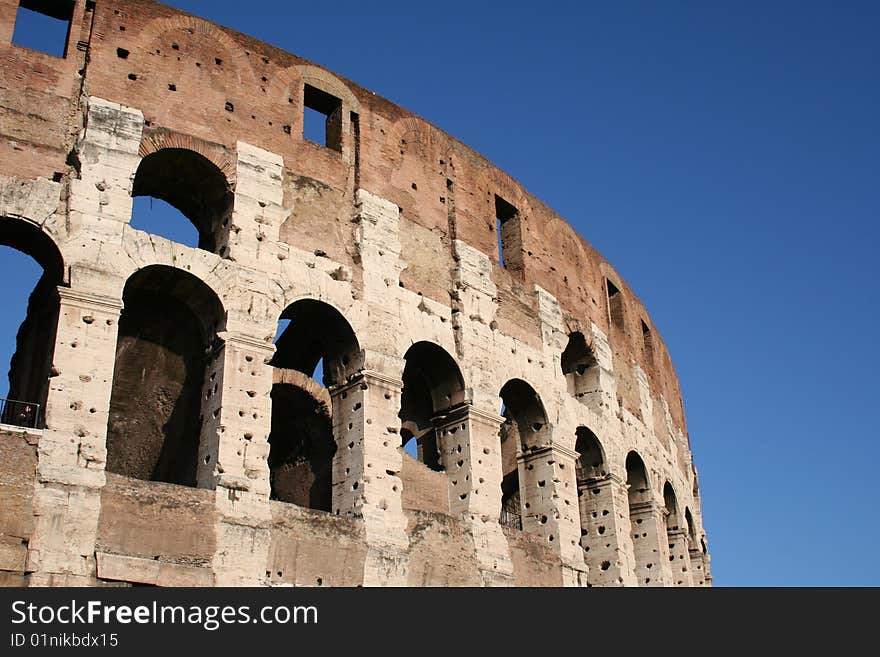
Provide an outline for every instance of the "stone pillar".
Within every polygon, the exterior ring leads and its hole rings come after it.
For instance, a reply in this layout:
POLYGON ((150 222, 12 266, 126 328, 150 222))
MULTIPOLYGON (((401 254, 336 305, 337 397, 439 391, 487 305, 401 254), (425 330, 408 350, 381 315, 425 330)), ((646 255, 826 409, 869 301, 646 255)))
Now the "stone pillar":
POLYGON ((693 587, 692 570, 688 546, 688 539, 686 531, 679 529, 667 530, 667 541, 669 552, 669 562, 672 580, 671 585, 679 587, 693 587))
MULTIPOLYGON (((287 215, 283 207, 283 157, 240 141, 237 145, 236 178, 234 203, 228 235, 227 251, 221 254, 242 265, 264 271, 268 263, 277 262, 277 254, 272 250, 279 239, 280 227, 287 215)), ((222 239, 217 239, 219 251, 222 246, 222 239)))
POLYGON ((497 519, 501 506, 501 474, 498 432, 503 418, 496 413, 479 410, 469 403, 464 403, 452 409, 444 416, 435 420, 435 424, 442 464, 450 479, 450 510, 452 514, 468 513, 497 519))
POLYGON ((513 584, 513 567, 506 538, 498 522, 501 506, 501 491, 502 469, 498 431, 503 418, 495 412, 480 410, 468 402, 453 409, 435 423, 442 463, 450 481, 450 513, 459 516, 469 526, 475 545, 475 551, 482 581, 485 586, 509 586, 513 584))
POLYGON ((34 504, 35 526, 29 546, 27 565, 31 585, 70 585, 93 584, 95 575, 95 545, 101 500, 101 489, 105 484, 106 436, 117 340, 118 320, 122 306, 121 299, 61 286, 59 319, 53 358, 54 372, 50 382, 46 414, 46 428, 39 442, 34 504))
POLYGON ((708 555, 704 554, 700 548, 691 546, 688 551, 692 581, 692 585, 696 587, 707 587, 711 586, 712 579, 709 568, 709 562, 708 555))
POLYGON ((656 436, 655 428, 653 399, 651 395, 650 384, 646 373, 638 364, 634 364, 633 366, 639 394, 641 418, 650 436, 656 436))
POLYGON ((595 324, 591 322, 591 342, 596 361, 595 372, 590 373, 595 383, 590 388, 591 392, 585 392, 578 399, 600 416, 614 416, 618 411, 616 378, 613 372, 613 360, 612 351, 606 334, 595 324))
POLYGON ((89 97, 85 129, 77 146, 77 153, 80 163, 80 176, 70 179, 69 216, 72 226, 88 226, 89 238, 117 240, 125 225, 130 221, 132 208, 131 188, 134 176, 141 159, 139 154, 144 122, 142 112, 95 97, 89 97))
POLYGON ((635 559, 635 575, 639 586, 669 586, 672 579, 666 545, 664 510, 654 500, 645 502, 638 502, 630 506, 631 535, 635 559))
POLYGON ((216 533, 216 550, 213 563, 216 586, 255 586, 264 584, 271 536, 271 514, 269 506, 268 438, 271 427, 271 406, 272 368, 268 365, 275 348, 263 340, 240 333, 229 332, 218 336, 221 340, 206 371, 203 400, 203 420, 199 454, 198 486, 216 489, 215 502, 218 514, 216 533))
POLYGON ((269 478, 267 461, 269 449, 268 438, 271 428, 271 406, 272 368, 267 364, 274 352, 274 346, 259 338, 231 332, 218 335, 220 340, 207 367, 204 387, 202 436, 200 440, 198 486, 202 488, 214 488, 219 486, 240 491, 248 491, 268 497, 269 491, 269 478))
POLYGON ((331 388, 333 432, 338 447, 333 461, 333 482, 332 505, 334 514, 351 516, 363 520, 368 552, 364 575, 364 586, 390 585, 406 586, 407 521, 402 508, 402 482, 399 475, 403 463, 400 449, 400 421, 398 417, 403 381, 372 371, 362 371, 347 382, 331 388))
POLYGON ((636 586, 634 571, 634 560, 627 548, 630 544, 628 537, 629 530, 627 489, 625 483, 617 475, 609 474, 603 478, 584 481, 578 484, 579 505, 581 524, 581 546, 585 553, 585 559, 589 566, 588 586, 636 586))
POLYGON ((563 573, 564 585, 586 584, 586 570, 580 545, 580 528, 575 469, 578 454, 556 443, 528 451, 518 457, 521 493, 523 509, 523 531, 543 536, 556 551, 567 568, 563 573))

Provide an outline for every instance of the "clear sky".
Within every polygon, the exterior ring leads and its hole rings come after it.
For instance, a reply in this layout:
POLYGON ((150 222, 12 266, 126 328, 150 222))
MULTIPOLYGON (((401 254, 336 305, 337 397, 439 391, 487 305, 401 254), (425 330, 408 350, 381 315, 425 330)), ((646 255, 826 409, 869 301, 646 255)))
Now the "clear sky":
MULTIPOLYGON (((877 425, 878 369, 880 193, 880 4, 869 2, 657 2, 487 4, 451 1, 440 3, 293 3, 288 0, 204 1, 176 0, 173 4, 318 62, 419 114, 485 155, 574 225, 610 261, 644 301, 669 348, 681 382, 695 462, 699 470, 713 574, 717 585, 879 585, 880 523, 874 483, 880 460, 877 425)), ((23 311, 24 257, 0 246, 0 277, 5 308, 0 320, 0 360, 8 360, 23 311)), ((33 264, 27 274, 34 283, 40 270, 33 264)))

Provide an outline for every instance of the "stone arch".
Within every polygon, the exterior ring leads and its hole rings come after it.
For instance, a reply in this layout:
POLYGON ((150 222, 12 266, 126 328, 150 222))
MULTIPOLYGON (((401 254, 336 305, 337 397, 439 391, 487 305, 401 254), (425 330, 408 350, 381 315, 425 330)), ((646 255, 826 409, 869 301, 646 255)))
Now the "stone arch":
POLYGON ((269 97, 277 103, 282 104, 293 105, 300 99, 302 92, 301 87, 303 80, 298 67, 295 65, 278 70, 274 75, 268 85, 268 91, 269 97))
POLYGON ((522 379, 510 379, 502 388, 499 394, 503 403, 501 414, 505 419, 499 430, 502 466, 502 507, 500 523, 522 529, 522 521, 528 501, 521 498, 520 464, 523 454, 532 450, 538 449, 550 441, 551 429, 543 403, 539 395, 531 385, 522 379))
POLYGON ((340 437, 335 435, 339 430, 334 424, 330 394, 327 389, 341 385, 362 368, 363 358, 361 349, 353 328, 339 310, 325 302, 303 297, 289 305, 280 314, 279 323, 285 322, 276 341, 276 351, 270 363, 273 368, 271 431, 269 437, 270 498, 328 512, 332 509, 333 460, 340 437), (321 382, 311 378, 320 363, 322 373, 321 382))
POLYGON ((656 508, 649 473, 641 456, 635 451, 630 451, 626 458, 626 468, 628 492, 628 507, 632 542, 635 560, 635 577, 640 586, 663 585, 664 568, 661 562, 663 558, 662 542, 665 538, 665 532, 658 525, 662 516, 656 508))
POLYGON ((338 77, 324 69, 313 65, 303 64, 298 64, 296 67, 303 82, 319 88, 340 98, 349 111, 353 111, 359 113, 361 111, 360 104, 357 98, 346 84, 338 77))
POLYGON ((132 197, 145 196, 157 198, 171 205, 183 214, 195 227, 198 232, 198 248, 223 256, 226 252, 234 199, 229 179, 213 161, 197 151, 173 146, 165 146, 146 155, 140 162, 133 178, 132 197))
POLYGON ((311 298, 303 298, 289 304, 278 318, 290 322, 276 340, 276 352, 271 363, 276 368, 296 370, 310 377, 320 361, 324 359, 323 382, 327 387, 343 383, 352 374, 363 368, 363 358, 361 348, 353 328, 346 317, 335 307, 324 301, 311 298))
POLYGON ((673 487, 669 481, 666 481, 663 490, 664 506, 666 517, 666 524, 667 538, 670 532, 679 530, 681 523, 678 511, 678 504, 676 495, 673 487))
POLYGON ((537 391, 528 383, 522 379, 511 379, 505 384, 500 393, 504 406, 504 410, 502 414, 506 419, 505 425, 509 426, 508 431, 518 439, 518 451, 525 452, 538 449, 549 444, 551 435, 551 426, 542 400, 537 391))
POLYGON ((577 479, 579 483, 605 478, 608 474, 608 468, 605 457, 605 451, 599 439, 593 431, 582 425, 577 428, 576 435, 575 450, 578 454, 576 465, 577 479))
POLYGON ((151 265, 138 270, 127 279, 123 292, 123 309, 119 320, 116 356, 111 394, 107 436, 107 470, 133 478, 196 486, 199 439, 208 401, 216 393, 218 384, 209 373, 208 366, 220 346, 219 334, 225 329, 226 314, 222 301, 207 284, 191 273, 164 265, 151 265))
POLYGON ((685 506, 684 516, 688 535, 692 549, 701 547, 700 546, 697 540, 696 528, 692 514, 689 508, 685 506))
POLYGON ((39 226, 29 220, 0 217, 0 245, 10 247, 31 258, 43 268, 43 272, 30 294, 25 315, 17 331, 15 349, 10 360, 8 373, 9 387, 0 417, 2 423, 30 427, 42 427, 52 367, 56 333, 60 307, 60 301, 57 288, 65 282, 66 274, 63 256, 55 241, 39 226))
POLYGON ((592 345, 588 343, 582 332, 576 331, 569 334, 568 342, 560 358, 562 372, 565 377, 569 394, 581 400, 587 395, 599 391, 599 365, 592 345))
POLYGON ((444 164, 450 163, 452 155, 451 139, 437 128, 420 117, 412 116, 406 116, 397 120, 388 131, 385 141, 385 147, 393 160, 400 160, 399 148, 402 141, 406 141, 408 146, 411 137, 420 144, 423 150, 442 152, 449 159, 445 159, 444 164))
POLYGON ((443 449, 438 431, 438 424, 452 409, 465 401, 465 386, 461 370, 453 357, 443 348, 431 342, 421 341, 412 345, 404 355, 403 386, 400 413, 402 446, 414 439, 417 443, 419 460, 433 470, 440 471, 445 469, 443 449))
POLYGON ((298 63, 297 68, 303 84, 295 98, 303 109, 298 118, 298 135, 304 135, 305 113, 306 107, 319 111, 327 116, 326 129, 327 141, 326 146, 340 152, 345 163, 351 165, 357 162, 355 129, 359 129, 357 124, 353 125, 355 117, 360 115, 360 103, 347 85, 339 78, 328 71, 312 65, 298 63), (312 105, 305 93, 305 85, 312 88, 312 105))
POLYGON ((166 18, 157 18, 146 25, 140 32, 140 41, 146 46, 160 40, 163 35, 176 30, 182 30, 192 34, 198 34, 206 37, 217 44, 219 48, 225 51, 234 63, 237 76, 242 85, 256 85, 256 75, 243 47, 224 30, 215 24, 191 15, 179 14, 166 18))
POLYGON ((627 478, 628 494, 631 508, 634 504, 650 502, 652 500, 649 476, 643 459, 634 449, 628 453, 625 461, 627 478))
POLYGON ((532 210, 532 202, 530 197, 517 181, 508 174, 486 161, 486 166, 478 172, 476 189, 480 190, 488 197, 497 194, 505 198, 509 203, 513 204, 522 216, 529 216, 532 210))
POLYGON ((180 133, 169 130, 155 128, 145 130, 139 149, 139 157, 144 158, 163 149, 179 149, 191 151, 200 155, 220 170, 227 182, 228 190, 234 189, 237 174, 235 160, 224 146, 199 139, 190 135, 180 133))

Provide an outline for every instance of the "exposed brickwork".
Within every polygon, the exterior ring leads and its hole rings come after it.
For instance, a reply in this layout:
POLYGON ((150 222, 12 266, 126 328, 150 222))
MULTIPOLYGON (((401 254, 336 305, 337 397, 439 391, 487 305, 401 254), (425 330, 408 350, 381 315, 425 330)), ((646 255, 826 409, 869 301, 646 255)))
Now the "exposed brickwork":
MULTIPOLYGON (((39 333, 53 359, 48 382, 26 383, 21 365, 12 376, 46 405, 44 430, 0 431, 0 581, 16 585, 98 584, 104 581, 173 585, 703 585, 711 583, 696 480, 678 383, 667 348, 644 307, 617 272, 568 223, 480 155, 419 117, 308 61, 215 24, 147 0, 76 2, 65 57, 53 57, 11 45, 17 0, 0 0, 0 242, 34 255, 48 271, 43 287, 57 286, 57 332, 39 333), (283 460, 268 439, 282 405, 272 399, 304 399, 286 410, 313 408, 336 448, 311 445, 310 421, 294 422, 284 468, 291 500, 321 500, 318 512, 281 500, 269 469, 283 460), (185 212, 201 233, 199 250, 130 227, 133 193, 161 197, 185 212), (306 140, 302 135, 306 86, 333 110, 327 122, 332 149, 306 140), (576 333, 590 355, 563 370, 562 356, 576 333), (173 315, 148 311, 159 294, 189 309, 173 315), (420 443, 425 463, 413 462, 400 448, 409 437, 420 443), (576 441, 586 427, 595 438, 586 464, 576 441), (322 358, 326 391, 308 378, 322 358), (155 462, 171 463, 184 477, 157 474, 155 462), (278 384, 300 389, 306 397, 272 394, 278 384), (274 344, 279 318, 292 321, 286 337, 274 344), (119 447, 140 439, 128 466, 119 447), (148 374, 134 356, 165 364, 148 374), (501 389, 518 391, 503 411, 501 389), (503 264, 497 249, 498 219, 502 221, 503 264), (189 342, 172 337, 185 323, 189 342), (511 441, 503 456, 499 430, 511 441)), ((38 337, 20 343, 18 363, 31 363, 38 337)))

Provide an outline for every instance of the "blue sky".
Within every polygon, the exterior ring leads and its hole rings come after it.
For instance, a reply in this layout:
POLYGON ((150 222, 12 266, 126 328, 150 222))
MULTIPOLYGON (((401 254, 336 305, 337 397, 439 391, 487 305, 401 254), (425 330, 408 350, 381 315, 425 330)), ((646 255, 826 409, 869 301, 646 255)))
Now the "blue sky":
MULTIPOLYGON (((671 352, 682 385, 695 461, 700 471, 704 516, 717 585, 879 585, 873 560, 880 551, 880 526, 873 483, 880 458, 874 414, 878 406, 878 243, 880 126, 880 4, 845 2, 663 2, 486 4, 474 3, 293 3, 277 0, 195 2, 180 0, 171 3, 320 63, 424 117, 484 154, 572 223, 617 268, 644 301, 671 352)), ((21 317, 21 257, 0 246, 0 272, 7 309, 0 321, 0 359, 7 358, 21 317)))

